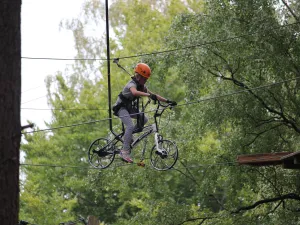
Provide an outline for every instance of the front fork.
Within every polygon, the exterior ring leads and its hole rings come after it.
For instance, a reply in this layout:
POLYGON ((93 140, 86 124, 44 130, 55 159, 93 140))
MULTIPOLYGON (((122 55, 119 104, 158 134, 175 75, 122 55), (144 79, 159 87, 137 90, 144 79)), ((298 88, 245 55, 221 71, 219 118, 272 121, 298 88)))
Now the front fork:
MULTIPOLYGON (((163 156, 161 155, 166 155, 165 149, 164 151, 161 146, 161 145, 163 138, 159 133, 155 132, 155 136, 154 134, 155 140, 155 144, 157 152, 157 154, 163 156)), ((145 166, 145 163, 143 162, 148 140, 149 139, 145 138, 143 147, 142 154, 140 160, 140 162, 136 165, 143 167, 145 166)))
POLYGON ((163 149, 162 150, 161 145, 163 138, 160 134, 156 132, 155 135, 155 142, 156 148, 158 152, 162 153, 163 149))

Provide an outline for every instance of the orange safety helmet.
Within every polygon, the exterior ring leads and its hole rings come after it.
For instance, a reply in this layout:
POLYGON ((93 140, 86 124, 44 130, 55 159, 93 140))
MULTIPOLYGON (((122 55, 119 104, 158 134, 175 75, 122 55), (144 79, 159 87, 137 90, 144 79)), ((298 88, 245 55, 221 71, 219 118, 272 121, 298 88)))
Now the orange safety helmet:
POLYGON ((148 79, 149 77, 150 79, 151 74, 151 70, 149 66, 146 64, 142 63, 138 63, 135 68, 134 71, 135 72, 144 77, 148 79))

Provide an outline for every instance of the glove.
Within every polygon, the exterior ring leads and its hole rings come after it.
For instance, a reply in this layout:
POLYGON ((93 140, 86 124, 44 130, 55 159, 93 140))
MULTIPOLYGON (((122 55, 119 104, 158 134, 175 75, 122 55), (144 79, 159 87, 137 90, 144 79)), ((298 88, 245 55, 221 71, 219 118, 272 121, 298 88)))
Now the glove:
POLYGON ((150 96, 149 96, 152 100, 157 101, 157 96, 154 94, 150 94, 150 96))
POLYGON ((175 101, 167 100, 166 102, 170 104, 172 106, 176 106, 177 104, 177 102, 175 101))

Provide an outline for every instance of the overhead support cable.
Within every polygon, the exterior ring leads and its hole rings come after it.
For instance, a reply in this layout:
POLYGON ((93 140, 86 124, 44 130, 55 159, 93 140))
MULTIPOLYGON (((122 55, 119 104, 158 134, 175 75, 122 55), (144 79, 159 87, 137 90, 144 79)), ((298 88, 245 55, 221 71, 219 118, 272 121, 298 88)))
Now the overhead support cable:
POLYGON ((21 108, 21 110, 39 110, 44 111, 42 110, 61 111, 80 111, 89 110, 87 111, 91 110, 90 111, 96 110, 95 111, 107 110, 106 111, 109 109, 91 108, 47 108, 49 109, 43 108, 21 108))
MULTIPOLYGON (((294 78, 283 80, 284 81, 274 82, 269 84, 256 87, 243 90, 229 93, 227 94, 216 96, 208 97, 193 101, 188 102, 181 104, 179 104, 175 107, 178 107, 188 105, 197 104, 202 102, 214 100, 220 98, 229 97, 234 95, 243 93, 247 92, 251 90, 256 90, 263 89, 277 85, 295 80, 300 79, 300 76, 294 78)), ((99 120, 92 121, 74 124, 57 127, 40 130, 33 131, 21 133, 23 134, 41 132, 55 130, 64 128, 80 126, 83 125, 96 123, 106 121, 108 120, 111 121, 116 118, 109 117, 111 118, 106 118, 99 120)), ((135 116, 139 114, 154 112, 156 110, 150 110, 146 112, 134 113, 127 116, 135 116)))
POLYGON ((56 130, 60 129, 65 128, 75 127, 83 125, 92 124, 100 122, 106 121, 109 119, 107 118, 101 120, 97 120, 85 122, 74 124, 61 126, 50 128, 38 130, 26 132, 21 133, 24 134, 26 134, 40 132, 45 132, 49 131, 56 130))
MULTIPOLYGON (((242 38, 260 33, 262 32, 260 31, 255 31, 257 32, 248 33, 236 36, 226 38, 213 41, 206 42, 198 44, 187 46, 181 48, 177 48, 166 50, 153 52, 149 53, 139 54, 129 56, 117 57, 115 58, 121 59, 125 59, 134 58, 153 55, 169 53, 188 49, 196 48, 209 45, 225 42, 237 39, 242 38)), ((45 60, 60 60, 73 61, 71 60, 78 61, 78 60, 85 61, 83 60, 90 61, 88 60, 95 61, 111 61, 110 57, 105 58, 107 59, 101 58, 93 58, 95 59, 89 58, 62 58, 32 57, 27 57, 25 56, 20 58, 24 59, 45 60)), ((269 29, 274 30, 298 24, 300 24, 300 22, 294 22, 296 23, 287 24, 271 28, 269 29)), ((107 18, 107 22, 108 24, 108 20, 107 18)))
POLYGON ((22 94, 26 92, 34 90, 38 88, 43 87, 43 85, 39 85, 41 86, 34 87, 21 92, 22 94))
POLYGON ((109 119, 108 117, 109 123, 109 127, 111 132, 116 135, 114 131, 113 132, 112 120, 112 116, 111 99, 111 87, 110 70, 110 54, 109 31, 109 23, 108 6, 108 0, 105 0, 106 19, 106 34, 107 52, 107 65, 108 89, 108 108, 109 119))
POLYGON ((22 59, 37 60, 46 60, 63 61, 105 61, 108 59, 106 58, 60 58, 44 57, 29 57, 23 56, 25 57, 21 57, 22 59))
POLYGON ((239 94, 246 92, 251 91, 268 88, 269 87, 281 84, 286 82, 290 82, 294 80, 300 79, 300 76, 294 78, 283 80, 284 81, 274 82, 273 83, 256 87, 252 88, 250 88, 234 92, 228 93, 229 94, 224 94, 222 95, 209 97, 197 100, 188 102, 183 104, 178 104, 178 106, 182 106, 186 105, 195 104, 206 101, 213 100, 220 98, 229 97, 234 95, 239 94))
POLYGON ((44 96, 43 96, 33 99, 30 100, 25 102, 22 102, 21 105, 24 104, 34 101, 38 100, 39 99, 47 97, 47 95, 46 95, 44 96))
MULTIPOLYGON (((66 165, 52 164, 43 164, 25 163, 20 163, 20 166, 42 167, 63 168, 69 168, 80 169, 95 170, 95 169, 99 170, 101 168, 98 168, 87 166, 66 165)), ((185 166, 181 168, 192 168, 192 169, 215 166, 238 166, 237 162, 221 162, 219 163, 205 163, 193 165, 185 166)), ((117 165, 113 167, 109 168, 107 168, 104 170, 113 169, 118 167, 131 166, 135 165, 138 163, 135 163, 131 164, 127 164, 117 165)), ((176 170, 175 168, 171 168, 170 170, 176 170)))

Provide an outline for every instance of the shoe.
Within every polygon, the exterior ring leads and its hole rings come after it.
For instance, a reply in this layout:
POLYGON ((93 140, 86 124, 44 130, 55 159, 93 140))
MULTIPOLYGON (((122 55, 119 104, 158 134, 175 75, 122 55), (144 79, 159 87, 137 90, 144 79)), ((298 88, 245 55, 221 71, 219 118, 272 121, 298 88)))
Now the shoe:
POLYGON ((133 161, 130 156, 130 152, 126 150, 121 150, 120 152, 120 156, 123 160, 124 161, 128 163, 133 163, 133 161))

